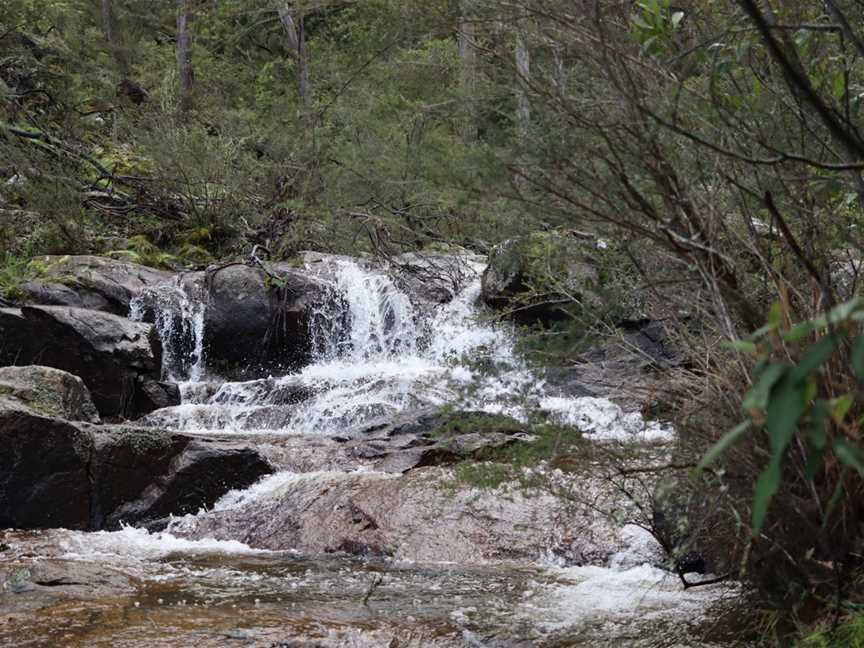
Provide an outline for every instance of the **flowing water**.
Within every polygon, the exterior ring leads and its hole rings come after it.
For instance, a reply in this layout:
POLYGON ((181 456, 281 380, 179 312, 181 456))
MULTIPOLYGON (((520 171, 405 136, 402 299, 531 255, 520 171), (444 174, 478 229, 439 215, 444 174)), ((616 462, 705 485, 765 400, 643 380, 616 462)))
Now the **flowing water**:
MULTIPOLYGON (((234 539, 189 538, 199 522, 230 511, 275 505, 312 483, 332 485, 338 478, 395 480, 397 476, 371 473, 360 463, 327 472, 278 473, 243 491, 227 493, 210 511, 177 520, 162 534, 127 528, 117 532, 83 533, 58 530, 36 534, 6 534, 0 541, 9 546, 0 560, 28 574, 19 578, 25 590, 40 555, 47 570, 53 563, 74 564, 90 587, 47 606, 27 608, 27 591, 5 621, 0 620, 0 645, 187 646, 706 646, 706 610, 725 606, 720 589, 683 591, 676 578, 654 566, 657 548, 639 531, 622 532, 628 548, 615 554, 605 566, 562 567, 540 554, 528 563, 427 564, 397 559, 305 556, 295 552, 254 549, 234 539)), ((578 426, 596 440, 665 441, 672 431, 600 398, 567 398, 548 389, 514 353, 512 331, 487 319, 478 304, 481 266, 467 264, 466 279, 451 302, 434 307, 413 303, 386 272, 334 257, 319 274, 329 285, 329 298, 318 307, 312 329, 313 362, 298 373, 245 382, 227 382, 207 373, 204 349, 204 304, 190 283, 179 281, 133 301, 132 318, 152 317, 164 346, 162 377, 182 383, 183 404, 150 414, 143 423, 190 433, 229 435, 265 445, 280 437, 293 439, 296 449, 320 439, 348 438, 369 421, 422 406, 450 404, 458 408, 508 414, 522 420, 540 410, 553 420, 578 426)))

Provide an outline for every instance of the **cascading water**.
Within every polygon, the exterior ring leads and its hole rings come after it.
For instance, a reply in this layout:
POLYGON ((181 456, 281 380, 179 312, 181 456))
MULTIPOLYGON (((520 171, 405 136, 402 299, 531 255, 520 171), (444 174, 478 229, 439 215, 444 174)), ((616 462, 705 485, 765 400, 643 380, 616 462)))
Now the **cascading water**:
MULTIPOLYGON (((656 424, 646 424, 637 413, 624 414, 618 406, 604 399, 566 398, 550 395, 514 351, 513 329, 490 321, 479 306, 481 265, 465 263, 464 284, 451 301, 432 310, 418 309, 384 270, 367 268, 354 261, 339 258, 330 260, 322 279, 329 283, 329 297, 314 310, 311 327, 313 362, 296 374, 244 383, 223 383, 215 393, 198 390, 188 383, 183 386, 184 404, 156 412, 145 420, 150 424, 195 433, 233 433, 342 434, 374 418, 424 406, 451 404, 464 408, 506 414, 525 420, 531 410, 542 409, 563 423, 576 424, 598 438, 668 438, 670 431, 656 424)), ((204 376, 202 343, 204 305, 190 298, 185 290, 177 287, 145 294, 133 303, 137 314, 147 305, 156 312, 157 329, 163 342, 166 374, 193 382, 204 376)))
POLYGON ((178 276, 174 283, 147 289, 131 300, 129 318, 136 321, 142 321, 152 318, 162 345, 162 379, 174 382, 199 381, 203 379, 205 363, 204 350, 204 332, 206 303, 196 295, 190 295, 191 289, 182 283, 182 276, 178 276))

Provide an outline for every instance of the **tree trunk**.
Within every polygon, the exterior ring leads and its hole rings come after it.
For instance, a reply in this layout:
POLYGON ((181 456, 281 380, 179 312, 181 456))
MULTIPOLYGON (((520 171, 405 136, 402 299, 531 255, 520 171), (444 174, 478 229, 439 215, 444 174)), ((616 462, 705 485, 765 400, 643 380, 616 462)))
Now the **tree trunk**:
POLYGON ((461 84, 465 109, 465 121, 462 135, 467 144, 476 141, 478 136, 477 117, 475 108, 476 92, 476 31, 474 22, 470 17, 463 14, 458 17, 457 28, 457 41, 459 58, 461 63, 460 68, 461 84))
POLYGON ((527 133, 531 118, 531 109, 527 91, 530 80, 530 54, 524 32, 521 29, 517 31, 515 49, 515 62, 517 74, 517 98, 516 121, 520 137, 524 137, 527 133))
POLYGON ((556 42, 551 42, 551 48, 557 89, 560 94, 565 95, 567 83, 567 73, 565 61, 565 46, 556 42))
POLYGON ((110 46, 115 46, 114 18, 112 8, 112 0, 101 0, 101 18, 106 39, 110 46))
MULTIPOLYGON (((518 140, 516 148, 522 148, 527 140, 531 117, 531 108, 528 93, 528 89, 530 81, 530 56, 526 36, 521 28, 517 28, 515 48, 515 63, 517 75, 516 96, 516 127, 518 140)), ((519 187, 523 186, 527 171, 527 164, 525 152, 521 150, 515 162, 514 183, 519 187)))
POLYGON ((304 22, 302 15, 296 20, 287 2, 280 2, 277 9, 280 20, 286 33, 289 49, 297 65, 298 73, 298 95, 302 104, 307 107, 311 101, 311 84, 309 72, 309 65, 304 22))
POLYGON ((190 97, 194 82, 194 71, 192 65, 192 38, 190 30, 190 24, 192 20, 192 13, 189 7, 189 0, 177 0, 177 8, 176 35, 177 43, 176 50, 179 80, 180 87, 181 107, 188 108, 190 97))

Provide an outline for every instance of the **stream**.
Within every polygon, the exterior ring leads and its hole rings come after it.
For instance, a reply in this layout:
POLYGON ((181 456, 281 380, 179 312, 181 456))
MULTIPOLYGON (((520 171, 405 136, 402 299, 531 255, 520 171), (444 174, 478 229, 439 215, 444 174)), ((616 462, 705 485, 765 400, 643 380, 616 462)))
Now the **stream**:
POLYGON ((646 532, 631 525, 614 529, 589 561, 545 550, 544 521, 519 532, 527 539, 523 558, 503 554, 500 560, 478 550, 478 528, 489 534, 518 520, 544 520, 559 515, 545 499, 528 500, 510 490, 434 495, 429 484, 450 475, 447 468, 428 468, 401 474, 379 470, 363 456, 340 451, 340 441, 356 438, 378 423, 423 408, 443 406, 510 416, 523 421, 538 415, 580 428, 592 442, 638 444, 657 449, 673 438, 673 430, 601 398, 566 396, 550 388, 518 357, 512 330, 485 317, 479 302, 481 265, 470 260, 450 302, 436 305, 414 303, 385 270, 342 257, 318 263, 313 270, 328 287, 329 299, 317 310, 312 329, 313 362, 296 372, 243 382, 226 382, 208 372, 204 343, 204 305, 181 281, 133 300, 131 318, 140 320, 150 308, 163 344, 163 377, 181 384, 182 404, 148 414, 139 424, 201 436, 237 439, 256 446, 279 470, 247 489, 227 493, 209 510, 171 519, 164 527, 89 533, 58 529, 39 532, 0 532, 0 569, 12 574, 3 585, 20 595, 0 610, 0 646, 188 646, 527 647, 602 646, 703 647, 741 645, 731 640, 740 593, 733 584, 684 590, 677 576, 660 568, 659 548, 646 532), (366 488, 386 511, 360 511, 375 532, 389 514, 402 522, 392 547, 382 552, 314 550, 327 544, 328 527, 311 528, 329 505, 323 494, 347 489, 361 501, 366 488), (389 504, 382 495, 402 488, 412 496, 389 504), (484 525, 467 527, 468 513, 496 519, 484 525), (427 516, 423 500, 435 497, 445 502, 427 516), (63 585, 63 596, 51 596, 49 589, 63 585), (294 536, 283 529, 296 523, 294 536))

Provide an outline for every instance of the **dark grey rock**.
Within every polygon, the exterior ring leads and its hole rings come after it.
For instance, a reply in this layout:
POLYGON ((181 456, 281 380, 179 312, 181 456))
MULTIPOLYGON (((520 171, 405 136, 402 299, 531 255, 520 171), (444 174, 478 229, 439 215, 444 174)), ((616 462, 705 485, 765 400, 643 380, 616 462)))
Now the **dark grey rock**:
POLYGON ((205 347, 209 365, 217 373, 226 377, 249 379, 263 377, 275 372, 287 373, 306 364, 310 357, 310 322, 313 315, 313 308, 323 297, 323 286, 296 269, 279 271, 279 281, 271 280, 262 270, 243 265, 235 265, 207 271, 208 304, 205 319, 205 347))
POLYGON ((100 414, 108 417, 121 416, 132 417, 149 410, 135 409, 147 402, 135 399, 143 379, 159 380, 161 347, 151 325, 132 321, 109 313, 79 308, 56 306, 26 306, 19 310, 6 310, 0 314, 0 336, 7 345, 0 352, 0 365, 43 365, 60 369, 81 377, 87 387, 100 414))

